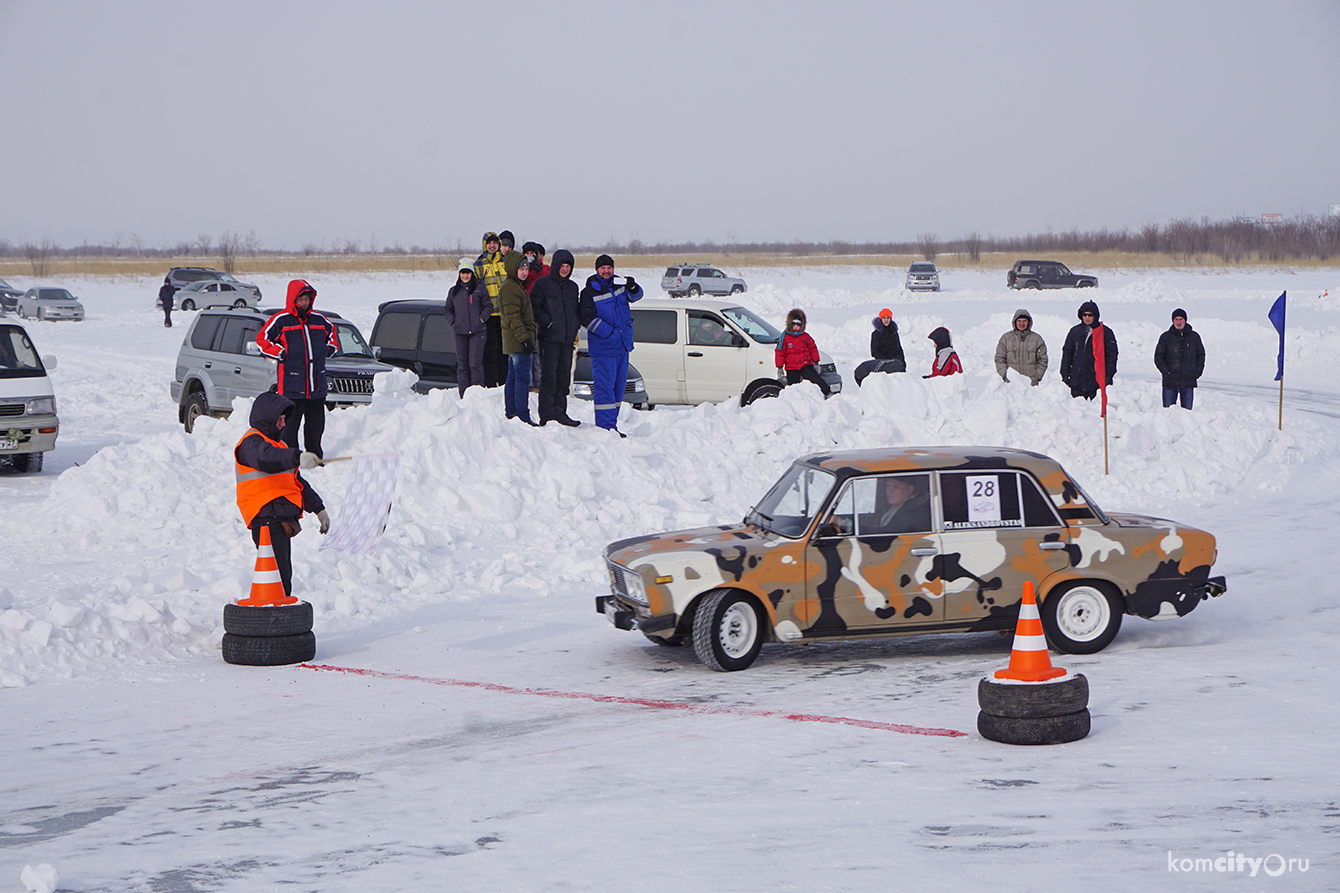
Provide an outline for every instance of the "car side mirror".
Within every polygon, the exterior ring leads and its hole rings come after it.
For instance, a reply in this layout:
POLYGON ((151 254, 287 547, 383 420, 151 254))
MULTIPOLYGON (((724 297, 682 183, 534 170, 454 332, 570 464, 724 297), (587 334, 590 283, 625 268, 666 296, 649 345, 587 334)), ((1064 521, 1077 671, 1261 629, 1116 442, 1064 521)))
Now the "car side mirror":
POLYGON ((254 341, 248 341, 244 347, 244 353, 249 356, 261 356, 262 352, 259 345, 254 341))
POLYGON ((748 342, 744 337, 738 333, 733 332, 732 337, 731 346, 739 348, 748 347, 748 342))
POLYGON ((43 366, 49 371, 54 370, 57 365, 57 359, 55 355, 49 355, 42 357, 43 366))
POLYGON ((381 358, 382 347, 378 346, 372 346, 371 348, 372 356, 377 359, 381 358))

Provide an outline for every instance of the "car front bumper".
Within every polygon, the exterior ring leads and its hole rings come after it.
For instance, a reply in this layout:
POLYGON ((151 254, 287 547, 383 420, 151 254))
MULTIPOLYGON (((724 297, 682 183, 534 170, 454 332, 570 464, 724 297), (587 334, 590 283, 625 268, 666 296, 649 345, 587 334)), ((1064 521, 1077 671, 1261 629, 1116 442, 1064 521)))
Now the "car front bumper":
POLYGON ((0 456, 49 451, 54 448, 59 432, 59 420, 54 414, 44 416, 25 416, 18 418, 0 420, 0 456))

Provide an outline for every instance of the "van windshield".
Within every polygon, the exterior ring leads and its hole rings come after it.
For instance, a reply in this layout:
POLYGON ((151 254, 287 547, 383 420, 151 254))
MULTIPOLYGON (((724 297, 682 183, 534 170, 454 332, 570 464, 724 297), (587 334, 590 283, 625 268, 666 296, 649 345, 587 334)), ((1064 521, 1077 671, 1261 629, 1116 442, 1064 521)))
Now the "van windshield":
POLYGON ((721 311, 726 318, 735 324, 756 342, 764 344, 776 344, 781 336, 781 332, 769 323, 743 307, 731 307, 721 311))
POLYGON ((25 330, 19 326, 3 325, 0 329, 0 378, 14 378, 41 377, 45 375, 45 370, 25 330))

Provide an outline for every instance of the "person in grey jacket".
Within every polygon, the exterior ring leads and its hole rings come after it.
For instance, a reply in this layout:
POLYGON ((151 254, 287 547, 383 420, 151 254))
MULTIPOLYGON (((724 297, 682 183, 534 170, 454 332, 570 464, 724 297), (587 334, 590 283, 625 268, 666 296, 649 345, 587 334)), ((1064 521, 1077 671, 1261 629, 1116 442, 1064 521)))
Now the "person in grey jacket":
POLYGON ((1048 366, 1048 356, 1045 343, 1041 336, 1032 330, 1033 319, 1027 310, 1021 308, 1014 314, 1011 330, 1003 334, 998 341, 994 358, 996 371, 1004 381, 1009 382, 1007 372, 1012 369, 1029 379, 1034 387, 1039 384, 1048 366))
POLYGON ((458 387, 461 396, 471 386, 484 386, 483 358, 489 318, 493 315, 494 309, 484 282, 475 275, 474 259, 462 258, 458 267, 458 280, 448 291, 445 304, 446 319, 455 334, 458 387))

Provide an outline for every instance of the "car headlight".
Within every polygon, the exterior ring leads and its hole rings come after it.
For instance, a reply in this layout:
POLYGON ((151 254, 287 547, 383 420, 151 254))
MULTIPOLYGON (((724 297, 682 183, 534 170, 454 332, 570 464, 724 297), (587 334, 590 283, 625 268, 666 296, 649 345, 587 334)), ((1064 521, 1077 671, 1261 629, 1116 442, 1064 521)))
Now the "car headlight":
POLYGON ((631 385, 631 389, 635 391, 644 391, 645 387, 644 380, 640 377, 639 377, 632 380, 631 385))
POLYGON ((624 581, 627 588, 629 598, 641 605, 648 606, 648 599, 646 594, 645 585, 640 574, 634 570, 630 570, 625 576, 624 581))
POLYGON ((572 387, 573 395, 576 397, 591 397, 593 393, 593 386, 589 384, 574 383, 572 387))
POLYGON ((26 402, 25 411, 26 415, 36 415, 49 414, 53 415, 56 413, 55 400, 54 396, 50 396, 32 399, 26 402))

